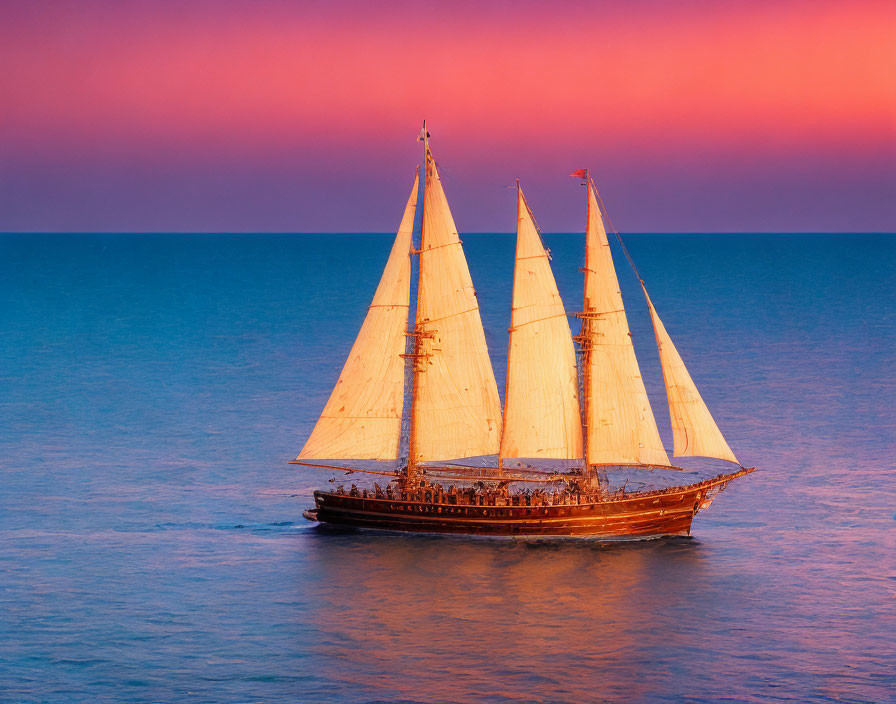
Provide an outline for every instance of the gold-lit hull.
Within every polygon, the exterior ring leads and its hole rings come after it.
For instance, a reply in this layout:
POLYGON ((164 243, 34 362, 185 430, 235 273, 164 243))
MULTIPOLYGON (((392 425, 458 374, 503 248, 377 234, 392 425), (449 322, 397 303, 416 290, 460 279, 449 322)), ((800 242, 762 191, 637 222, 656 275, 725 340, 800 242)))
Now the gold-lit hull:
POLYGON ((731 480, 753 470, 745 469, 695 484, 646 493, 610 496, 603 498, 581 496, 572 501, 556 505, 527 505, 523 497, 509 497, 492 505, 465 504, 459 495, 441 497, 437 500, 404 500, 398 497, 356 496, 334 492, 315 491, 315 508, 303 513, 307 519, 326 523, 372 529, 412 532, 502 536, 575 536, 611 539, 641 539, 689 535, 693 518, 700 509, 707 507, 713 496, 731 480))

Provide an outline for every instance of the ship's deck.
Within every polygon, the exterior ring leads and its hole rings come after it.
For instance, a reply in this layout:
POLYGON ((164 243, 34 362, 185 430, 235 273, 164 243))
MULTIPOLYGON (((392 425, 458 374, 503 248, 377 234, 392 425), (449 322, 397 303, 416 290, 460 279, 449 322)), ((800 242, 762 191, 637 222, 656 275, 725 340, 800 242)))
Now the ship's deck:
POLYGON ((511 493, 507 486, 484 485, 459 488, 452 484, 447 489, 439 484, 423 482, 413 487, 399 485, 383 488, 376 484, 373 490, 353 486, 347 491, 341 486, 332 491, 315 491, 315 509, 304 516, 310 520, 370 528, 416 532, 437 532, 494 535, 578 535, 633 538, 688 534, 693 516, 711 503, 713 496, 733 479, 753 470, 746 469, 691 484, 630 493, 624 486, 612 492, 598 486, 586 491, 572 487, 557 491, 542 487, 511 493))

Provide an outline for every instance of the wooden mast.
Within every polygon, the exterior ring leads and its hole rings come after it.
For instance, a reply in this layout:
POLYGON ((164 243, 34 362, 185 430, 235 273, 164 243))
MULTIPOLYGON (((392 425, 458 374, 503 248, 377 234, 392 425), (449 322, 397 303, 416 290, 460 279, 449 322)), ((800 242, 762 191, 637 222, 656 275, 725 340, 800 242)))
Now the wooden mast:
MULTIPOLYGON (((508 392, 510 385, 510 366, 508 363, 505 378, 504 405, 499 442, 498 461, 498 468, 499 472, 503 472, 503 456, 504 438, 506 430, 506 423, 508 404, 508 392)), ((511 315, 510 328, 508 336, 508 362, 510 359, 512 340, 512 331, 514 327, 514 307, 512 303, 511 308, 511 315)), ((522 206, 520 192, 520 180, 516 179, 518 207, 517 220, 517 232, 519 232, 519 223, 522 216, 521 208, 522 206)), ((512 290, 515 290, 516 282, 516 265, 514 271, 514 280, 512 290)))
MULTIPOLYGON (((591 422, 592 405, 590 395, 591 383, 592 327, 591 308, 586 286, 583 295, 583 311, 579 315, 582 321, 580 335, 575 339, 580 343, 582 371, 582 389, 580 401, 582 414, 583 440, 583 470, 587 471, 589 467, 589 429, 591 422)), ((590 211, 591 205, 588 190, 591 182, 589 169, 585 169, 586 203, 586 239, 587 241, 587 230, 591 215, 590 211)), ((586 280, 591 266, 589 251, 586 241, 585 252, 585 265, 583 271, 586 280)))
POLYGON ((412 254, 417 256, 417 295, 415 320, 413 330, 407 334, 413 337, 413 352, 410 356, 413 372, 411 376, 411 406, 409 424, 409 448, 406 478, 408 485, 412 484, 417 474, 416 458, 417 454, 417 421, 418 383, 419 375, 424 371, 420 368, 422 327, 419 318, 420 287, 422 280, 422 267, 423 259, 420 255, 423 248, 423 226, 425 214, 425 191, 428 178, 428 134, 424 118, 422 129, 422 139, 424 146, 424 156, 423 163, 424 177, 422 185, 424 198, 420 199, 421 217, 421 230, 420 249, 412 249, 412 254))

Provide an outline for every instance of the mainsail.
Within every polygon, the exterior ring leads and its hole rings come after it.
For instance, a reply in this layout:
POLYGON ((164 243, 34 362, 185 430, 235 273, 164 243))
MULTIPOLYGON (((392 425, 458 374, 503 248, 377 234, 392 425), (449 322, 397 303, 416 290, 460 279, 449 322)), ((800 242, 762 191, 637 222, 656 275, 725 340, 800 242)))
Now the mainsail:
POLYGON ((419 173, 416 179, 386 266, 362 327, 322 414, 298 458, 394 460, 398 459, 404 384, 404 358, 410 294, 412 232, 417 203, 419 173))
POLYGON ((587 437, 586 450, 588 464, 617 465, 641 464, 671 466, 661 440, 640 372, 633 346, 607 236, 590 179, 588 185, 588 215, 586 237, 585 290, 582 335, 585 365, 584 380, 587 437))
POLYGON ((710 413, 656 311, 642 281, 642 288, 648 304, 657 343, 667 393, 674 440, 674 456, 693 456, 712 457, 740 464, 727 443, 710 413))
POLYGON ((575 352, 568 320, 550 265, 550 261, 523 193, 518 186, 518 224, 504 416, 501 440, 500 458, 547 458, 574 459, 583 457, 581 418, 578 397, 578 380, 575 352))
POLYGON ((456 459, 498 453, 501 412, 497 387, 487 348, 476 296, 457 230, 448 206, 435 162, 427 145, 425 149, 425 181, 419 269, 419 282, 415 334, 417 338, 415 366, 415 385, 411 416, 410 461, 412 465, 417 462, 456 459))

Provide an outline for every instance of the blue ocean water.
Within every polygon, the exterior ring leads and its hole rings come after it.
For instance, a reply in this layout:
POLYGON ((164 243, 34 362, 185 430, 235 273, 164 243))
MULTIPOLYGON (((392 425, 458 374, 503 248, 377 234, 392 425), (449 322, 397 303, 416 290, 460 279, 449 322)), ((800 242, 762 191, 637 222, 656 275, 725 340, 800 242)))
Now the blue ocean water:
MULTIPOLYGON (((731 485, 694 523, 694 539, 608 545, 579 541, 490 540, 318 530, 300 518, 325 476, 290 465, 325 402, 366 310, 391 244, 390 235, 2 235, 0 244, 0 700, 6 702, 351 702, 896 702, 896 294, 896 238, 884 235, 632 235, 626 238, 661 316, 735 452, 759 471, 731 485)), ((500 389, 503 383, 512 272, 511 235, 464 236, 500 389)), ((667 447, 671 441, 652 331, 633 277, 616 258, 635 342, 667 447)), ((547 235, 560 288, 569 309, 579 306, 582 235, 547 235)))

